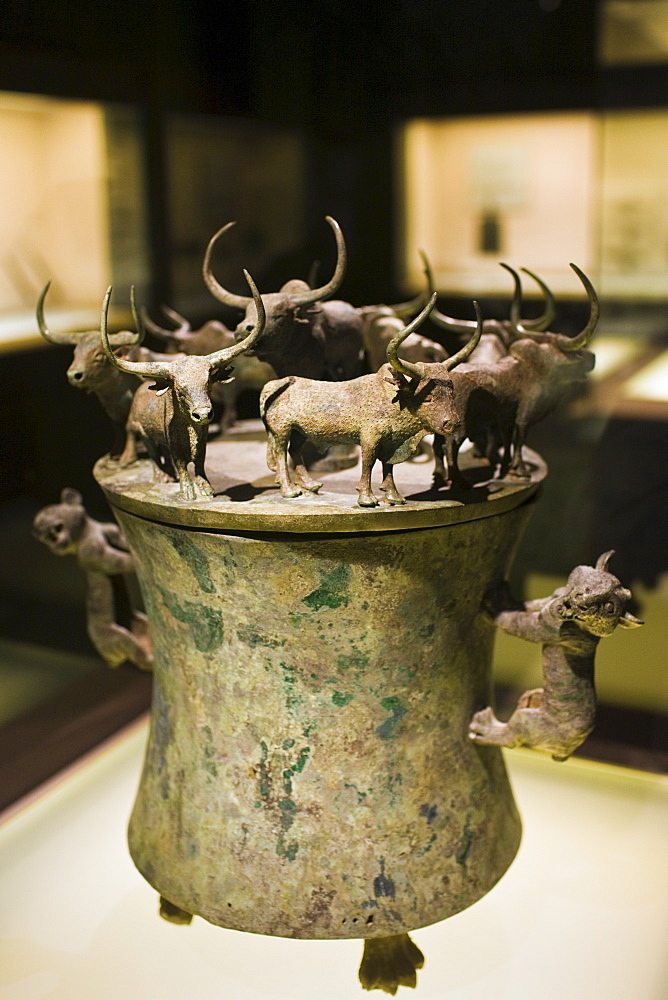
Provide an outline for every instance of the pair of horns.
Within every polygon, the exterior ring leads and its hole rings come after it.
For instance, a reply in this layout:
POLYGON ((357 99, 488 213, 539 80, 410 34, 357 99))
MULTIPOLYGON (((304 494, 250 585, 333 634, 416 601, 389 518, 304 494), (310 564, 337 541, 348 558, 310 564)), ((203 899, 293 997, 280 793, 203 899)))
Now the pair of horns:
MULTIPOLYGON (((50 330, 46 323, 44 315, 44 303, 48 292, 51 286, 50 280, 41 292, 37 305, 36 314, 37 323, 41 334, 46 340, 53 344, 74 346, 84 337, 88 335, 86 331, 68 332, 54 332, 50 330)), ((138 339, 137 334, 127 330, 112 334, 109 338, 110 344, 115 348, 141 343, 144 334, 138 339)))
MULTIPOLYGON (((339 224, 331 217, 327 215, 326 220, 333 230, 337 247, 337 260, 334 273, 329 282, 318 288, 310 288, 289 293, 290 300, 296 305, 307 305, 331 297, 339 287, 345 275, 347 264, 347 255, 345 241, 339 224)), ((213 249, 220 236, 234 226, 235 222, 230 222, 221 228, 209 241, 204 257, 202 269, 205 283, 212 294, 220 301, 229 306, 245 310, 252 300, 250 297, 235 294, 224 288, 213 275, 211 268, 211 258, 213 249)))
MULTIPOLYGON (((391 340, 387 347, 387 355, 390 365, 398 372, 412 379, 421 379, 424 374, 424 364, 415 364, 398 358, 398 348, 405 339, 421 325, 433 309, 438 295, 434 292, 420 314, 391 340)), ((468 358, 479 342, 483 327, 482 315, 478 302, 473 302, 477 317, 477 324, 475 332, 467 344, 444 362, 438 362, 438 367, 445 372, 451 370, 468 358)))
MULTIPOLYGON (((177 362, 157 361, 146 361, 134 362, 119 358, 112 351, 107 325, 108 306, 113 287, 109 286, 104 299, 101 314, 101 336, 103 348, 110 362, 121 370, 145 378, 168 378, 177 362)), ((242 340, 228 347, 204 356, 208 361, 212 368, 218 368, 227 364, 239 355, 253 346, 263 334, 266 321, 266 315, 260 294, 251 276, 244 269, 244 275, 252 293, 252 300, 256 303, 257 315, 257 322, 249 335, 242 340)), ((137 313, 133 286, 131 293, 133 313, 138 330, 142 331, 137 337, 137 343, 143 334, 141 321, 137 313)))

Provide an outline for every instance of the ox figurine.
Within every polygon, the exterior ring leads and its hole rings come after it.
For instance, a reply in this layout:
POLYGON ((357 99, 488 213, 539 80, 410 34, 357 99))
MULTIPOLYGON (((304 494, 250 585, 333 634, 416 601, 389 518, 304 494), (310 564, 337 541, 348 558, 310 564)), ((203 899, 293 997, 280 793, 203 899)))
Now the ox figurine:
POLYGON ((127 424, 128 438, 120 464, 127 464, 135 459, 137 438, 141 439, 157 468, 179 482, 179 496, 184 500, 208 499, 214 494, 204 468, 208 425, 212 418, 211 385, 230 377, 230 363, 244 351, 252 347, 264 332, 265 316, 261 298, 249 274, 244 272, 256 304, 258 320, 251 333, 242 341, 204 356, 174 355, 160 361, 132 362, 117 358, 112 352, 107 331, 107 311, 112 287, 107 290, 101 315, 101 337, 104 350, 111 363, 120 369, 150 381, 139 387, 134 398, 127 424), (194 467, 194 478, 187 467, 191 461, 194 467))
MULTIPOLYGON (((319 288, 311 288, 306 281, 295 279, 284 284, 279 292, 262 295, 267 319, 265 333, 256 353, 260 359, 272 365, 279 377, 292 374, 314 379, 343 380, 356 376, 362 372, 362 317, 351 304, 337 300, 325 302, 339 287, 344 277, 347 261, 345 241, 338 222, 327 216, 337 242, 337 261, 335 271, 329 282, 319 288)), ((217 281, 211 270, 212 251, 220 236, 235 224, 229 222, 210 239, 203 261, 203 277, 208 288, 218 300, 229 306, 244 310, 246 314, 236 329, 237 336, 247 337, 257 324, 257 308, 253 299, 230 292, 217 281)))
MULTIPOLYGON (((484 321, 480 342, 470 358, 470 363, 483 364, 491 364, 508 354, 511 345, 519 336, 515 325, 520 323, 525 330, 541 332, 546 330, 555 317, 556 311, 554 298, 549 288, 537 275, 525 268, 522 268, 540 287, 545 297, 545 310, 540 316, 530 320, 520 319, 521 303, 521 285, 515 271, 507 264, 501 262, 500 266, 505 268, 513 276, 515 283, 514 296, 511 304, 509 320, 500 320, 488 319, 484 321)), ((476 322, 472 320, 457 320, 434 309, 430 318, 440 329, 469 337, 476 327, 476 322)))
POLYGON ((469 736, 476 744, 512 747, 524 746, 548 752, 558 761, 564 761, 579 747, 594 727, 596 702, 594 683, 594 663, 597 646, 601 638, 612 634, 616 627, 634 628, 644 624, 626 609, 632 595, 608 569, 608 563, 614 552, 608 551, 600 557, 595 566, 578 566, 571 573, 565 586, 556 590, 551 596, 522 604, 513 600, 506 581, 491 589, 486 596, 484 609, 494 623, 505 632, 532 642, 542 642, 544 687, 524 692, 508 722, 499 722, 490 706, 477 712, 470 723, 469 736))
POLYGON ((371 473, 376 460, 381 460, 383 471, 382 491, 388 504, 406 503, 394 484, 393 465, 406 460, 417 448, 424 435, 431 432, 447 435, 455 429, 457 418, 454 408, 450 370, 469 356, 480 336, 482 321, 477 304, 478 329, 467 345, 445 362, 437 364, 416 364, 408 369, 397 355, 398 346, 426 319, 437 298, 434 293, 426 308, 388 344, 387 355, 389 362, 376 373, 339 383, 327 383, 291 376, 268 383, 261 394, 260 409, 268 434, 268 464, 276 473, 283 497, 296 497, 305 489, 316 493, 322 484, 311 479, 304 465, 301 452, 306 440, 322 450, 332 444, 360 444, 362 454, 362 471, 358 487, 359 506, 376 506, 378 502, 371 489, 371 473), (296 483, 290 479, 287 462, 288 448, 293 459, 296 483))
MULTIPOLYGON (((137 375, 120 369, 109 362, 101 345, 99 331, 56 333, 49 330, 44 317, 44 302, 50 287, 50 281, 42 291, 37 304, 37 323, 42 336, 51 343, 74 346, 74 356, 66 374, 71 385, 86 392, 96 395, 103 409, 114 425, 114 441, 110 452, 113 457, 121 453, 125 439, 125 429, 134 394, 140 382, 137 375)), ((129 361, 147 360, 153 354, 139 346, 137 335, 128 331, 110 334, 109 341, 115 353, 129 361)))
POLYGON ((586 275, 576 265, 570 264, 586 289, 590 306, 590 317, 581 332, 573 337, 547 331, 535 332, 514 322, 513 329, 517 337, 508 354, 493 364, 479 365, 471 363, 461 366, 452 378, 456 409, 460 417, 455 432, 443 440, 434 440, 436 460, 435 480, 458 486, 468 486, 458 469, 457 452, 467 436, 494 463, 499 456, 499 448, 504 451, 500 474, 519 479, 529 478, 530 471, 523 459, 522 452, 528 429, 552 411, 559 403, 570 386, 583 380, 594 367, 594 353, 585 349, 598 323, 599 305, 595 290, 586 275))
MULTIPOLYGON (((208 354, 234 345, 236 341, 234 333, 224 324, 216 320, 207 321, 200 329, 193 331, 187 320, 173 309, 163 305, 164 314, 179 326, 172 330, 161 327, 151 320, 144 308, 140 310, 143 325, 155 336, 165 341, 177 351, 190 355, 208 354)), ((276 377, 276 373, 272 367, 251 354, 243 354, 236 358, 230 366, 233 376, 233 380, 213 384, 211 390, 211 400, 220 415, 220 427, 223 432, 233 426, 237 418, 237 401, 241 393, 247 390, 259 391, 270 380, 276 377)))

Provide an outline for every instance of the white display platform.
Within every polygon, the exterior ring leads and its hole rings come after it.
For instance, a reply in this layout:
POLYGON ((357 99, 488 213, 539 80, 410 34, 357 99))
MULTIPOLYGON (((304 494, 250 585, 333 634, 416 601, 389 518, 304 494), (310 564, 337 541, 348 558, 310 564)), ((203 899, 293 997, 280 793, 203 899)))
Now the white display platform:
MULTIPOLYGON (((225 931, 196 918, 190 928, 168 924, 157 915, 157 896, 133 867, 125 846, 125 830, 138 780, 147 732, 143 721, 0 825, 0 999, 5 1000, 353 1000, 387 995, 363 992, 357 980, 362 941, 296 941, 225 931)), ((665 1000, 668 996, 668 778, 577 760, 558 765, 543 755, 514 750, 506 758, 524 824, 524 839, 517 859, 499 884, 484 899, 459 915, 411 935, 427 957, 415 991, 399 988, 400 1000, 618 1000, 665 1000)))

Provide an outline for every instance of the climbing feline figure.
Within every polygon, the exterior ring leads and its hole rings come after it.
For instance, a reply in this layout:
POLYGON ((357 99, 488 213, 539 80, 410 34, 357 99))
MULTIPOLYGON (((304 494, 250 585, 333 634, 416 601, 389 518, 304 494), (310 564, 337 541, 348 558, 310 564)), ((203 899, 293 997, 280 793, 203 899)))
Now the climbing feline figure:
POLYGON ((476 712, 470 723, 469 736, 476 744, 512 747, 524 746, 549 752, 555 760, 565 761, 588 736, 594 725, 596 702, 594 682, 594 666, 596 647, 602 637, 612 634, 616 627, 633 628, 644 624, 626 609, 632 595, 606 568, 614 552, 610 551, 600 556, 595 567, 579 566, 572 571, 565 586, 556 590, 551 596, 522 604, 514 601, 505 581, 487 592, 483 607, 495 624, 509 634, 534 642, 543 642, 542 656, 544 687, 524 692, 508 722, 504 723, 496 718, 491 706, 476 712))
POLYGON ((76 490, 66 487, 61 494, 61 503, 44 507, 33 520, 33 535, 57 555, 75 555, 86 576, 86 606, 88 635, 96 650, 109 666, 115 667, 128 660, 142 670, 152 670, 153 662, 146 617, 141 612, 133 611, 130 630, 117 623, 112 576, 133 572, 133 562, 121 530, 116 524, 99 522, 89 517, 83 505, 81 494, 76 490))

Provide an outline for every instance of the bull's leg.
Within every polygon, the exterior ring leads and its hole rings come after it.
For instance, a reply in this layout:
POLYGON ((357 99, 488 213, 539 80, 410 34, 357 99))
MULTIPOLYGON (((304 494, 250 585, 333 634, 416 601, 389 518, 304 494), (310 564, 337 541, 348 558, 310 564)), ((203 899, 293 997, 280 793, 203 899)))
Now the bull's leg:
POLYGON ((461 436, 457 435, 448 435, 445 439, 445 452, 447 464, 447 481, 452 488, 464 489, 468 489, 470 485, 459 469, 458 462, 458 453, 463 440, 461 436))
POLYGON ((443 436, 439 434, 434 434, 433 445, 434 459, 433 484, 436 488, 446 485, 446 473, 444 461, 444 448, 445 440, 443 436))
POLYGON ((207 498, 213 497, 214 491, 206 475, 204 464, 205 460, 207 427, 198 433, 198 438, 194 458, 194 467, 195 477, 194 484, 196 492, 200 497, 207 498))
POLYGON ((137 448, 136 433, 133 427, 127 426, 126 429, 125 444, 122 451, 117 458, 118 463, 122 467, 129 465, 137 460, 137 448))
POLYGON ((525 438, 526 428, 518 422, 515 426, 513 433, 511 446, 512 458, 511 464, 507 474, 509 477, 521 479, 530 479, 530 469, 523 459, 522 448, 525 438))
POLYGON ((193 501, 198 499, 197 491, 189 473, 186 462, 181 459, 173 459, 175 466, 179 484, 179 491, 178 495, 180 499, 193 501))
POLYGON ((302 434, 294 431, 289 447, 289 452, 294 464, 294 472, 300 485, 310 492, 317 493, 323 484, 311 477, 304 463, 303 454, 303 448, 306 440, 302 434))
POLYGON ((281 494, 284 498, 293 498, 301 495, 301 490, 291 481, 288 468, 287 453, 291 429, 289 428, 279 434, 275 433, 270 429, 267 430, 272 441, 271 447, 275 458, 277 479, 281 494))
POLYGON ((362 468, 359 483, 357 487, 358 495, 358 505, 368 507, 377 506, 379 502, 372 492, 371 485, 371 474, 376 458, 376 454, 375 447, 371 447, 363 441, 361 444, 362 458, 362 468))
POLYGON ((405 499, 397 490, 393 477, 393 465, 382 461, 383 475, 384 477, 380 487, 381 491, 385 494, 384 498, 387 503, 393 505, 401 505, 406 503, 405 499))

